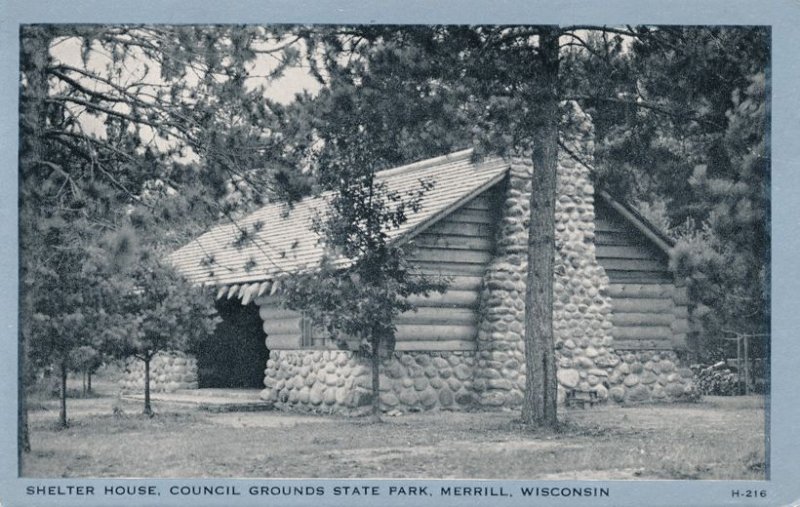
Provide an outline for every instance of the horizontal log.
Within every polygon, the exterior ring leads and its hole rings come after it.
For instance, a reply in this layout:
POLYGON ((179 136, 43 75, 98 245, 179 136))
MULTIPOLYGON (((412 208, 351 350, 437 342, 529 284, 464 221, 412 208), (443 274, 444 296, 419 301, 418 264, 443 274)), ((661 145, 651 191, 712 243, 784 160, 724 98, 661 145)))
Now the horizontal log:
POLYGON ((485 195, 480 195, 466 203, 461 207, 461 210, 467 209, 486 210, 490 209, 490 203, 489 198, 485 195))
POLYGON ((270 296, 268 292, 260 296, 257 296, 254 300, 255 303, 260 306, 271 306, 275 307, 279 306, 281 301, 279 295, 271 295, 270 296))
POLYGON ((430 247, 454 249, 460 249, 491 252, 492 248, 492 241, 487 237, 476 237, 438 234, 422 233, 414 239, 415 244, 420 247, 430 247))
POLYGON ((595 246, 635 246, 646 245, 648 244, 642 235, 635 232, 611 231, 600 231, 596 230, 595 235, 595 246))
POLYGON ((615 326, 612 330, 612 335, 615 339, 628 340, 635 340, 639 339, 646 340, 672 340, 673 334, 669 326, 615 326))
POLYGON ((676 319, 675 314, 665 313, 632 313, 612 312, 610 316, 611 322, 616 326, 670 326, 676 319))
POLYGON ((263 321, 270 321, 290 319, 300 319, 300 313, 296 311, 275 306, 261 306, 259 309, 259 315, 263 321))
POLYGON ((448 340, 446 341, 412 341, 398 342, 394 348, 398 351, 473 351, 477 349, 476 341, 470 340, 448 340))
POLYGON ((622 232, 630 234, 637 232, 634 227, 617 220, 601 216, 597 216, 595 219, 595 231, 612 232, 622 232))
POLYGON ((448 290, 443 294, 433 293, 428 296, 415 295, 409 296, 408 301, 412 304, 419 307, 473 307, 477 305, 479 299, 479 295, 477 291, 456 290, 448 290))
POLYGON ((666 340, 619 340, 615 339, 613 343, 614 350, 670 350, 674 348, 672 341, 666 340))
POLYGON ((467 325, 477 325, 477 314, 473 309, 465 308, 419 307, 416 312, 412 311, 402 313, 397 317, 396 324, 444 324, 467 325))
POLYGON ((492 217, 488 209, 476 209, 462 208, 446 218, 443 222, 475 223, 482 223, 487 224, 492 223, 492 217))
POLYGON ((436 225, 435 229, 435 233, 463 236, 491 238, 492 226, 488 224, 458 223, 444 222, 436 225))
POLYGON ((485 273, 486 266, 481 264, 458 264, 437 262, 419 261, 413 261, 412 264, 418 271, 424 274, 449 276, 450 275, 464 275, 481 276, 485 273))
POLYGON ((673 308, 673 303, 671 299, 662 299, 616 298, 612 298, 612 307, 614 312, 619 313, 665 313, 672 314, 673 308))
POLYGON ((418 248, 409 256, 410 262, 420 261, 427 262, 433 262, 452 263, 459 264, 463 263, 470 264, 480 264, 485 265, 491 260, 492 256, 488 251, 481 251, 429 248, 418 248))
POLYGON ((598 245, 596 248, 596 257, 601 258, 640 259, 650 259, 661 260, 663 257, 663 253, 655 251, 651 249, 636 245, 614 246, 598 245))
POLYGON ((459 276, 454 276, 448 277, 447 284, 447 290, 478 290, 482 286, 483 280, 483 276, 475 276, 461 275, 459 276))
POLYGON ((689 323, 687 319, 676 319, 671 325, 671 329, 673 334, 685 334, 689 332, 689 323))
POLYGON ((627 271, 613 270, 606 268, 600 263, 605 269, 607 275, 612 283, 633 283, 646 284, 650 283, 661 284, 671 282, 673 278, 671 273, 667 271, 627 271))
POLYGON ((687 287, 677 287, 673 295, 673 300, 676 305, 689 305, 689 298, 688 291, 687 287))
POLYGON ((629 271, 668 271, 667 264, 658 260, 646 259, 619 259, 605 258, 598 256, 598 261, 606 270, 629 271))
POLYGON ((688 317, 688 307, 686 306, 680 305, 676 305, 673 310, 673 314, 676 318, 687 319, 688 317))
POLYGON ((289 350, 301 348, 301 338, 299 333, 294 335, 269 335, 266 340, 267 349, 272 350, 289 350))
POLYGON ((673 339, 672 342, 673 348, 678 349, 684 349, 688 348, 688 335, 684 333, 678 333, 673 335, 673 339))
POLYGON ((397 324, 395 336, 397 342, 406 341, 431 341, 454 340, 474 340, 477 334, 477 326, 471 325, 413 325, 397 324))
POLYGON ((289 319, 273 320, 264 321, 262 327, 265 333, 269 335, 278 334, 286 334, 295 333, 299 335, 301 332, 300 324, 301 320, 298 316, 298 318, 289 319))
POLYGON ((613 283, 608 286, 606 293, 611 297, 634 298, 668 298, 672 297, 674 289, 673 284, 615 284, 613 283))

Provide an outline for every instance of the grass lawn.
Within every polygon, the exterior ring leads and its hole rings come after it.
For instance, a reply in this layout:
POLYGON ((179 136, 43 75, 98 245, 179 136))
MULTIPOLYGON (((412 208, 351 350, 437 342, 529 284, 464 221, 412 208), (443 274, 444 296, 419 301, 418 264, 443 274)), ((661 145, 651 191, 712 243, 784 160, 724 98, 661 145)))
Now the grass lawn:
POLYGON ((515 479, 765 479, 765 427, 763 398, 751 396, 734 398, 708 397, 696 404, 672 404, 623 407, 608 405, 585 409, 561 409, 564 430, 554 433, 525 431, 516 421, 518 412, 467 413, 441 412, 385 417, 383 424, 370 424, 366 420, 275 412, 213 413, 155 405, 158 414, 153 419, 143 418, 139 404, 125 403, 123 415, 112 415, 113 397, 69 399, 70 428, 56 431, 57 400, 34 401, 30 414, 32 453, 25 458, 22 475, 29 477, 237 477, 260 478, 480 478, 515 479))

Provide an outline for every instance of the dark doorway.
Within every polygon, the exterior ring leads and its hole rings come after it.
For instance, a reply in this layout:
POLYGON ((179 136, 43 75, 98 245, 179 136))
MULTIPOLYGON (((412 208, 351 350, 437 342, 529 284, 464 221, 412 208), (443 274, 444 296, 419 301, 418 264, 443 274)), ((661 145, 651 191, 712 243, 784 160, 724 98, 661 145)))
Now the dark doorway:
POLYGON ((222 321, 217 327, 213 337, 205 342, 197 354, 198 366, 198 383, 200 388, 263 388, 264 371, 269 354, 265 344, 265 338, 258 306, 252 303, 244 306, 236 298, 217 302, 216 306, 222 321))

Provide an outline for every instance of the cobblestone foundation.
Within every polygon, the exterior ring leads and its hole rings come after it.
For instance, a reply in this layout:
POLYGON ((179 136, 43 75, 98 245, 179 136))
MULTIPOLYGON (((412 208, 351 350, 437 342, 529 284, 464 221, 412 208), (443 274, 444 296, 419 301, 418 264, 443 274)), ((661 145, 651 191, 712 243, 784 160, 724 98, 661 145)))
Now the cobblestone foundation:
MULTIPOLYGON (((345 412, 369 406, 372 400, 371 387, 371 368, 368 360, 350 351, 273 351, 267 365, 264 390, 260 396, 281 408, 296 408, 327 412, 345 412)), ((474 405, 475 396, 471 387, 475 360, 473 352, 395 352, 381 363, 380 386, 381 406, 383 410, 417 411, 435 409, 458 409, 474 405)))
MULTIPOLYGON (((179 389, 198 389, 197 370, 197 359, 187 354, 178 352, 158 353, 150 362, 150 386, 151 392, 172 392, 179 389)), ((144 365, 142 361, 131 358, 126 361, 125 369, 120 382, 120 387, 123 392, 144 392, 144 365)))

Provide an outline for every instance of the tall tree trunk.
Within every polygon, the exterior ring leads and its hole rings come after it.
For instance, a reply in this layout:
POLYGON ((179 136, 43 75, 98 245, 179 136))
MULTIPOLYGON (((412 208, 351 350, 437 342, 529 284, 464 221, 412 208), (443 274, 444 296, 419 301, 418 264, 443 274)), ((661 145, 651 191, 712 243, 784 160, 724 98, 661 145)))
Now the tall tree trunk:
POLYGON ((144 384, 144 409, 143 413, 148 416, 152 417, 154 415, 151 407, 150 392, 150 365, 151 357, 147 356, 144 360, 145 373, 144 384))
POLYGON ((380 356, 378 348, 379 340, 375 337, 371 338, 372 346, 371 362, 372 384, 372 397, 371 418, 373 422, 380 422, 380 379, 379 375, 380 363, 380 356))
MULTIPOLYGON (((29 26, 24 29, 29 36, 20 45, 20 64, 26 84, 26 96, 20 102, 20 135, 24 134, 20 144, 20 172, 33 171, 38 161, 45 159, 43 138, 46 127, 46 99, 48 94, 47 69, 49 62, 49 47, 52 35, 47 28, 36 26, 29 26)), ((22 464, 22 452, 30 452, 30 445, 27 406, 27 381, 31 379, 29 361, 27 339, 29 326, 23 322, 18 337, 18 366, 19 370, 18 395, 18 460, 20 468, 22 464)), ((27 266, 25 259, 30 253, 25 242, 20 241, 20 280, 26 279, 27 266)), ((32 299, 30 294, 23 293, 19 299, 24 306, 23 312, 29 314, 32 299)))
POLYGON ((557 174, 558 136, 558 70, 559 66, 558 43, 560 31, 557 27, 542 28, 539 40, 540 75, 542 91, 539 113, 540 120, 533 133, 533 155, 534 177, 531 196, 528 248, 528 268, 525 311, 526 315, 525 337, 526 387, 522 410, 522 419, 525 424, 554 428, 557 424, 557 390, 552 316, 553 312, 553 274, 555 252, 554 223, 557 174))
MULTIPOLYGON (((19 466, 22 467, 22 453, 31 452, 31 440, 28 431, 28 416, 27 391, 29 374, 28 373, 27 351, 25 349, 26 341, 20 338, 19 343, 19 375, 17 381, 17 390, 19 398, 19 405, 17 408, 17 454, 19 466)), ((22 469, 18 470, 21 476, 22 469)))
POLYGON ((68 426, 67 415, 67 406, 66 402, 67 394, 67 381, 68 369, 66 361, 62 359, 60 366, 60 401, 59 422, 60 428, 65 428, 68 426))
POLYGON ((92 392, 92 371, 90 368, 87 372, 87 391, 90 395, 92 392))

